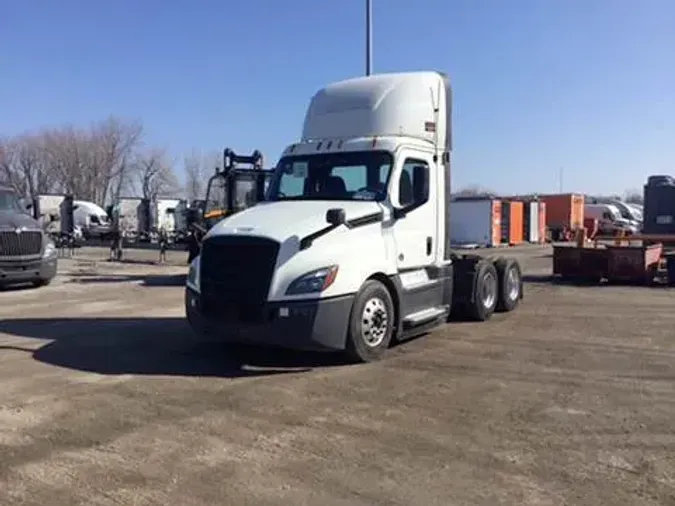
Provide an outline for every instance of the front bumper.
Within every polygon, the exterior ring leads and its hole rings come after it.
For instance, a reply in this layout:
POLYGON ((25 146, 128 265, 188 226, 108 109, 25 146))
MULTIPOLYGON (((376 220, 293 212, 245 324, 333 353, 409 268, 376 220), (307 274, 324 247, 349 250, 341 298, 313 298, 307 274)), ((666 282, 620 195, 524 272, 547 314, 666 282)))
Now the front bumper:
POLYGON ((186 316, 192 328, 201 335, 206 335, 215 340, 276 346, 301 350, 328 351, 345 350, 350 314, 354 295, 350 295, 332 298, 289 302, 267 302, 263 309, 264 318, 262 322, 252 323, 241 321, 208 319, 204 317, 200 309, 200 297, 198 293, 186 287, 185 297, 186 316))
POLYGON ((44 281, 53 279, 56 275, 57 271, 57 255, 43 259, 23 260, 18 260, 0 259, 0 285, 5 285, 39 281, 44 281))

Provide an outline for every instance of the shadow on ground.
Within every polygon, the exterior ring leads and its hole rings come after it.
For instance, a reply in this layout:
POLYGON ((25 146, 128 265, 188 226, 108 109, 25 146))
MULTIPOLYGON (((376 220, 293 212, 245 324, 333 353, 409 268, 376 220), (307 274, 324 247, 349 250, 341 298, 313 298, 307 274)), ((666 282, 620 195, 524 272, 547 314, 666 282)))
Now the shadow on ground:
POLYGON ((19 319, 0 321, 0 333, 16 336, 53 340, 37 350, 16 346, 0 346, 0 350, 21 350, 32 354, 36 360, 57 366, 94 373, 115 375, 124 374, 152 375, 201 376, 232 378, 306 372, 318 367, 348 365, 341 354, 301 352, 271 348, 216 343, 212 344, 198 344, 190 339, 190 330, 183 318, 95 318, 19 319))
POLYGON ((148 275, 96 275, 80 273, 69 273, 70 283, 91 284, 112 283, 135 282, 141 282, 143 286, 156 287, 180 287, 185 286, 186 274, 176 274, 166 275, 162 274, 148 275))
POLYGON ((582 288, 621 287, 619 286, 630 287, 666 288, 670 288, 663 278, 656 278, 651 281, 641 280, 609 281, 605 279, 600 281, 592 279, 576 278, 564 278, 547 274, 527 274, 523 276, 523 282, 536 283, 544 283, 562 286, 570 286, 582 288))
POLYGON ((31 290, 37 290, 37 287, 31 283, 16 283, 18 284, 0 285, 0 293, 5 292, 17 292, 31 290))

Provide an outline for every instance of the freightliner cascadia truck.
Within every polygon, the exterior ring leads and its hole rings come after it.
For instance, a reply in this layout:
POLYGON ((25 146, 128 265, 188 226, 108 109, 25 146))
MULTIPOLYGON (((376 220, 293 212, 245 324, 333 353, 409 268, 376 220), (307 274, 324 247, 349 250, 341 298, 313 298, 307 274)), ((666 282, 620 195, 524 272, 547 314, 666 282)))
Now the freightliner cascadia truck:
POLYGON ((345 351, 358 362, 379 360, 393 341, 408 339, 447 322, 451 314, 479 321, 488 320, 495 311, 512 311, 523 297, 521 268, 515 260, 455 254, 451 248, 449 228, 452 132, 451 123, 451 90, 449 79, 442 73, 426 71, 372 75, 330 84, 313 95, 306 113, 301 141, 286 147, 274 171, 265 201, 221 221, 206 235, 200 255, 190 264, 185 293, 186 317, 199 339, 257 343, 300 349, 345 351))

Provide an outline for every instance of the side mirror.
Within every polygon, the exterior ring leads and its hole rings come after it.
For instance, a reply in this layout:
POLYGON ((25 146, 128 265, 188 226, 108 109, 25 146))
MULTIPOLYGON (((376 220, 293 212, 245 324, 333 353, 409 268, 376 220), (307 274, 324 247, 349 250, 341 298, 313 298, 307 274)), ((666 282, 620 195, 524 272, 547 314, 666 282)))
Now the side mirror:
POLYGON ((413 196, 415 205, 420 205, 426 202, 429 197, 429 166, 419 165, 413 168, 413 196))
POLYGON ((346 217, 345 210, 341 208, 335 208, 333 209, 329 209, 326 213, 326 222, 331 225, 336 227, 341 225, 346 222, 346 217))

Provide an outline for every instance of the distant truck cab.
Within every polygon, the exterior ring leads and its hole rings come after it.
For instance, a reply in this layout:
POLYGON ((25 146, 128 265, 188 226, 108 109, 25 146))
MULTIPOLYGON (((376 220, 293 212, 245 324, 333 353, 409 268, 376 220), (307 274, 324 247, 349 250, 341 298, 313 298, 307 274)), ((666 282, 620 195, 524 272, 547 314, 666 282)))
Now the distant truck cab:
POLYGON ((16 194, 11 188, 0 186, 0 286, 27 283, 31 283, 36 286, 48 285, 56 275, 57 269, 57 251, 54 244, 43 230, 37 220, 31 216, 16 194))
POLYGON ((217 223, 204 238, 201 254, 190 264, 185 297, 187 319, 201 338, 246 341, 303 349, 347 351, 357 362, 379 359, 392 341, 415 336, 447 321, 451 313, 462 313, 476 320, 488 320, 496 310, 514 310, 523 294, 520 264, 506 259, 489 260, 476 256, 458 256, 451 251, 449 230, 451 126, 451 90, 448 77, 436 72, 413 72, 368 76, 331 84, 313 96, 306 114, 301 142, 287 146, 273 173, 265 201, 217 223))
POLYGON ((585 204, 584 211, 585 217, 598 220, 599 233, 612 235, 618 232, 629 234, 634 234, 639 232, 640 224, 636 221, 625 219, 622 215, 620 208, 614 204, 585 204))

